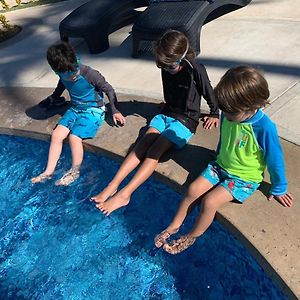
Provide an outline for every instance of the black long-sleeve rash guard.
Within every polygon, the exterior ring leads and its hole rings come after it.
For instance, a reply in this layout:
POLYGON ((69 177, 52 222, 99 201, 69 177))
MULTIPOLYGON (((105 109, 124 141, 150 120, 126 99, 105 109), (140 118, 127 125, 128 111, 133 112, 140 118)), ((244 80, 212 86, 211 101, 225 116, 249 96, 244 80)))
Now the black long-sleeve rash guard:
MULTIPOLYGON (((112 86, 107 82, 102 74, 96 70, 88 66, 84 65, 80 65, 80 74, 90 83, 95 87, 96 92, 104 92, 107 96, 109 100, 112 114, 119 112, 118 108, 118 104, 117 97, 114 90, 112 86)), ((55 99, 61 96, 65 89, 64 83, 60 80, 59 81, 56 88, 51 96, 55 99)))
POLYGON ((219 111, 217 107, 213 92, 205 67, 201 64, 184 60, 182 69, 177 74, 170 74, 162 68, 162 78, 164 98, 166 103, 162 113, 176 119, 182 123, 194 133, 196 131, 201 115, 201 97, 203 96, 210 108, 210 115, 212 116, 219 117, 219 111))

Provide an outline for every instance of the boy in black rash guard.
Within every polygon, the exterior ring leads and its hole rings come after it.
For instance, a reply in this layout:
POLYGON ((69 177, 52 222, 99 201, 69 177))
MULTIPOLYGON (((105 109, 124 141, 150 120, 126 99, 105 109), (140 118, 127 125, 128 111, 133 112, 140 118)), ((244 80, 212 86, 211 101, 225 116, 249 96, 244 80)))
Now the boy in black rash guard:
POLYGON ((207 102, 210 108, 210 116, 205 117, 203 127, 208 130, 218 125, 219 112, 214 100, 212 87, 211 86, 204 66, 194 62, 195 55, 189 44, 187 37, 183 33, 169 29, 157 42, 155 53, 157 66, 163 70, 161 72, 162 76, 164 97, 166 103, 161 113, 155 116, 150 123, 149 128, 142 139, 129 154, 112 180, 104 190, 96 196, 91 199, 97 202, 97 206, 105 215, 109 215, 113 211, 128 204, 132 193, 152 175, 161 157, 170 147, 183 148, 188 141, 195 132, 199 123, 201 98, 203 96, 207 102), (118 192, 118 187, 128 174, 136 168, 141 163, 140 167, 129 183, 122 189, 118 192))

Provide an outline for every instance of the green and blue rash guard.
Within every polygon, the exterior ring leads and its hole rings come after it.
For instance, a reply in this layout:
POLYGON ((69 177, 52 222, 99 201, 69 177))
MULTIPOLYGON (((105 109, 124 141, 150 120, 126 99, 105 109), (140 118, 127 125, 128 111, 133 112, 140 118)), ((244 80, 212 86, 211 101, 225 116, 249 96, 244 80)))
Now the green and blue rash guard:
POLYGON ((220 138, 217 150, 217 163, 230 174, 237 176, 243 180, 259 183, 263 180, 263 173, 267 165, 270 176, 272 186, 269 194, 276 195, 281 195, 287 193, 287 181, 285 175, 285 168, 283 154, 275 125, 262 110, 258 110, 251 118, 240 123, 228 121, 222 114, 221 121, 221 131, 220 138))
POLYGON ((55 97, 59 97, 63 92, 66 88, 68 91, 70 96, 72 107, 76 109, 82 109, 90 107, 95 107, 99 106, 99 101, 104 104, 103 99, 103 92, 106 94, 109 100, 112 114, 119 112, 116 106, 118 103, 116 95, 112 87, 99 72, 86 65, 80 65, 79 69, 80 73, 74 81, 64 79, 61 75, 57 87, 52 95, 55 93, 55 97))

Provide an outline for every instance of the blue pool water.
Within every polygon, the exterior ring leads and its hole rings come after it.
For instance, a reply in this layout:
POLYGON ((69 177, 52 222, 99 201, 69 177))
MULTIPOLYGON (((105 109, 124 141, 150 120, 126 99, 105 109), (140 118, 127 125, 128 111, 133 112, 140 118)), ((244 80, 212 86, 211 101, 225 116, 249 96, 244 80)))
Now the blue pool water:
MULTIPOLYGON (((216 222, 211 227, 191 248, 179 255, 173 256, 154 248, 153 237, 167 225, 174 213, 181 196, 169 188, 153 179, 148 180, 133 196, 130 206, 121 209, 106 218, 85 198, 98 192, 106 185, 118 168, 117 163, 98 155, 87 153, 82 168, 82 176, 77 182, 68 187, 55 187, 54 182, 70 166, 70 156, 69 149, 66 145, 54 179, 43 184, 31 185, 30 178, 42 171, 45 166, 49 144, 45 142, 2 135, 0 141, 0 299, 93 299, 97 300, 104 299, 212 299, 237 299, 284 299, 283 295, 276 288, 260 267, 240 243, 216 222)), ((191 227, 195 214, 184 225, 183 231, 191 227)))

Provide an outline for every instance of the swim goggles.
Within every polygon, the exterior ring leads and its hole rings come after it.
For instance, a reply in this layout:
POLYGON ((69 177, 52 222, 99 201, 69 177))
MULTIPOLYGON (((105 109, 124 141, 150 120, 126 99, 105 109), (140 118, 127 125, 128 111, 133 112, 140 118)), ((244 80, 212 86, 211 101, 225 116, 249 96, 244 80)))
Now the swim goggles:
POLYGON ((181 63, 182 61, 185 57, 188 51, 189 47, 189 43, 187 43, 187 46, 185 51, 182 56, 178 59, 177 59, 175 63, 168 65, 162 66, 158 65, 158 68, 161 68, 165 70, 171 70, 171 71, 176 69, 181 63))

